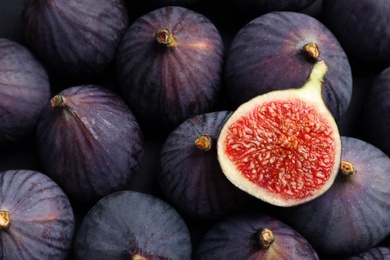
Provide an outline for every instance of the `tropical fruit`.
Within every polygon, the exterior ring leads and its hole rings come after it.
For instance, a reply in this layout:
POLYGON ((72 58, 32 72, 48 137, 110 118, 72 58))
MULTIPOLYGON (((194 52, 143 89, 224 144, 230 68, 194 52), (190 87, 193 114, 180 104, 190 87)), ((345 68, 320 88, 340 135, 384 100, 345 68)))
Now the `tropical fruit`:
POLYGON ((324 61, 315 63, 306 83, 301 88, 273 91, 256 97, 238 107, 223 126, 218 139, 218 157, 222 170, 230 181, 241 189, 264 201, 277 206, 292 206, 304 203, 318 197, 327 191, 333 183, 337 175, 340 164, 341 154, 341 141, 337 125, 322 99, 321 94, 321 86, 328 67, 324 61))

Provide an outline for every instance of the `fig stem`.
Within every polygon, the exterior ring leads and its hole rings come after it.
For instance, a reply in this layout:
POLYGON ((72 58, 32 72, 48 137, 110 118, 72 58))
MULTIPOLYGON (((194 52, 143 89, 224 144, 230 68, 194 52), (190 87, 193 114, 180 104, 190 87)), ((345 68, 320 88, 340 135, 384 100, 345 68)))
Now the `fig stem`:
POLYGON ((343 161, 341 162, 341 166, 340 168, 341 172, 344 176, 349 177, 353 176, 357 173, 356 172, 352 163, 347 161, 343 161))
POLYGON ((1 229, 8 228, 10 224, 10 216, 8 212, 9 211, 0 210, 0 227, 1 229))
POLYGON ((132 260, 147 260, 147 257, 145 257, 139 254, 135 254, 132 258, 132 260))
POLYGON ((212 143, 211 137, 207 134, 204 134, 195 140, 195 146, 199 149, 203 151, 207 151, 211 149, 212 143))
POLYGON ((54 108, 59 108, 64 106, 64 101, 62 96, 58 95, 57 95, 53 97, 50 101, 51 106, 54 108))
MULTIPOLYGON (((318 93, 322 100, 322 90, 321 92, 324 77, 328 71, 328 67, 324 61, 319 61, 314 64, 314 65, 306 82, 305 83, 301 88, 302 90, 303 88, 310 89, 316 89, 317 91, 317 95, 318 93)), ((307 93, 314 92, 309 90, 307 93)))
POLYGON ((259 237, 261 246, 266 248, 270 247, 270 245, 274 242, 275 238, 273 233, 270 229, 266 228, 262 228, 259 232, 259 237))
POLYGON ((313 42, 309 42, 303 46, 303 50, 305 54, 310 56, 312 58, 316 60, 318 59, 320 55, 320 52, 319 48, 317 44, 313 42))
POLYGON ((157 30, 155 38, 158 43, 164 45, 168 47, 173 47, 177 46, 179 42, 178 41, 170 29, 166 28, 157 30))

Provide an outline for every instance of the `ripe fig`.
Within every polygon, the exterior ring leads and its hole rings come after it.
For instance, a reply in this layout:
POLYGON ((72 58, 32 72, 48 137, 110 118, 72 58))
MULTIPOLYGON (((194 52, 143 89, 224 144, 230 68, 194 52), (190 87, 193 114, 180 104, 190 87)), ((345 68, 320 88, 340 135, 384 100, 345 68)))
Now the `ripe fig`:
POLYGON ((368 249, 368 250, 358 254, 351 256, 347 257, 346 260, 379 260, 384 259, 382 260, 389 259, 390 259, 390 247, 385 247, 381 246, 379 247, 375 247, 368 249))
POLYGON ((233 103, 237 106, 260 94, 279 89, 297 88, 303 84, 315 61, 324 60, 330 69, 324 79, 324 86, 322 90, 322 96, 328 108, 337 121, 346 111, 352 98, 352 72, 348 58, 335 36, 319 20, 306 14, 295 12, 280 11, 268 13, 254 19, 242 27, 235 36, 227 53, 225 65, 225 79, 227 91, 233 103))
POLYGON ((192 247, 189 231, 182 217, 175 211, 173 207, 162 200, 149 194, 127 190, 113 193, 106 196, 97 202, 88 212, 85 216, 75 237, 74 244, 74 251, 75 259, 100 259, 104 260, 109 259, 115 260, 120 259, 142 260, 151 259, 161 260, 166 259, 191 259, 192 247))
POLYGON ((352 0, 341 0, 337 1, 331 0, 324 0, 322 3, 322 13, 323 21, 327 26, 335 35, 347 53, 361 60, 379 64, 383 64, 390 65, 390 3, 386 0, 362 0, 358 1, 352 0))
POLYGON ((29 49, 18 43, 8 39, 0 38, 0 133, 0 147, 7 143, 25 140, 35 129, 38 119, 44 108, 44 102, 50 98, 50 84, 46 70, 29 49))
POLYGON ((390 140, 389 136, 390 130, 390 66, 380 72, 371 84, 363 107, 363 113, 364 139, 382 150, 390 157, 390 140))
POLYGON ((292 206, 304 203, 318 197, 327 191, 333 183, 337 175, 339 167, 341 154, 341 143, 337 124, 322 100, 321 93, 322 80, 327 71, 327 65, 321 60, 315 64, 306 83, 300 88, 289 89, 274 91, 256 97, 238 107, 222 128, 218 141, 218 157, 222 170, 230 181, 238 187, 252 195, 268 203, 279 206, 292 206))
POLYGON ((143 154, 143 135, 136 119, 121 97, 111 90, 96 85, 81 85, 68 88, 55 95, 45 109, 38 123, 37 134, 37 144, 40 160, 45 173, 54 179, 65 191, 70 197, 83 202, 93 202, 112 192, 126 188, 137 170, 143 154))
POLYGON ((240 213, 228 217, 218 222, 209 230, 206 233, 195 250, 194 260, 214 260, 237 259, 281 259, 312 260, 319 259, 317 254, 307 240, 292 228, 276 218, 266 215, 257 213, 247 214, 240 213))
POLYGON ((186 8, 177 6, 167 6, 152 11, 138 18, 130 27, 124 37, 118 51, 117 67, 118 73, 118 81, 125 99, 141 122, 156 129, 172 129, 187 119, 198 114, 209 112, 213 108, 221 87, 224 47, 222 39, 218 31, 212 22, 201 14, 186 8))
POLYGON ((280 209, 278 216, 304 236, 320 254, 328 257, 339 256, 344 257, 351 254, 358 254, 375 246, 390 235, 390 177, 389 173, 390 167, 390 158, 379 149, 371 144, 357 138, 342 136, 342 159, 340 173, 332 186, 326 193, 314 200, 296 207, 280 209))
POLYGON ((243 208, 249 204, 253 200, 253 197, 234 186, 225 176, 222 171, 218 162, 216 146, 218 135, 223 125, 230 116, 232 112, 228 111, 217 111, 198 115, 186 120, 168 135, 161 149, 159 158, 160 170, 158 173, 158 181, 162 192, 167 199, 180 213, 197 220, 214 220, 219 219, 235 211, 243 208))
POLYGON ((1 242, 0 253, 0 259, 66 259, 70 255, 75 225, 75 220, 72 207, 68 198, 61 188, 51 179, 39 171, 25 170, 8 170, 0 173, 0 238, 1 242))
POLYGON ((26 0, 22 15, 24 32, 29 45, 44 63, 57 75, 75 78, 86 78, 90 79, 98 76, 102 73, 107 71, 114 61, 117 48, 129 24, 129 17, 126 5, 123 0, 97 0, 93 1, 85 0, 71 0, 67 1, 55 0, 26 0))

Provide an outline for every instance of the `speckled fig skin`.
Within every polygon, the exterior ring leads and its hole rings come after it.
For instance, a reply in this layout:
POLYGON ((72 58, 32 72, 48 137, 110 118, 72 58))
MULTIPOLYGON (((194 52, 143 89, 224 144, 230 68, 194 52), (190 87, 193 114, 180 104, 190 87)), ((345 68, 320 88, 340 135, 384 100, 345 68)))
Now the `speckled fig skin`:
POLYGON ((295 12, 282 11, 268 13, 254 19, 242 27, 234 37, 226 57, 224 78, 226 83, 226 88, 233 103, 237 106, 258 95, 266 93, 276 89, 299 88, 305 81, 315 61, 324 60, 330 69, 325 77, 322 92, 323 99, 334 117, 337 121, 344 114, 348 107, 352 97, 352 73, 348 58, 336 38, 319 20, 306 14, 295 12), (318 48, 310 47, 310 43, 316 44, 318 48), (309 46, 308 51, 304 51, 304 46, 309 46))
POLYGON ((319 259, 317 254, 307 240, 292 228, 276 218, 258 212, 250 214, 238 214, 232 215, 216 223, 203 237, 199 244, 195 249, 194 260, 214 260, 237 259, 291 259, 312 260, 319 259))
POLYGON ((363 108, 364 132, 364 139, 373 144, 390 156, 390 140, 389 136, 390 130, 390 66, 380 72, 378 76, 374 80, 369 87, 368 94, 364 102, 363 108))
POLYGON ((128 190, 113 193, 99 200, 89 211, 85 216, 75 237, 73 251, 76 260, 91 259, 101 260, 110 259, 145 259, 162 260, 167 259, 178 260, 191 259, 192 248, 190 234, 186 224, 182 218, 174 209, 171 205, 158 198, 148 194, 128 190))
POLYGON ((7 143, 15 142, 24 140, 34 132, 38 118, 44 108, 44 104, 50 97, 50 84, 46 70, 32 52, 24 46, 18 43, 8 39, 0 38, 0 147, 7 143))
POLYGON ((327 26, 336 36, 348 54, 358 59, 376 64, 390 65, 390 3, 386 0, 378 0, 374 1, 368 0, 362 0, 358 1, 350 0, 341 0, 339 1, 327 0, 322 1, 322 11, 323 21, 327 26))
POLYGON ((342 152, 342 161, 351 163, 353 165, 346 164, 341 166, 345 173, 340 172, 333 185, 325 194, 310 202, 293 208, 280 209, 278 216, 305 237, 319 254, 329 257, 337 256, 342 257, 353 254, 357 254, 367 250, 376 245, 390 235, 390 177, 389 173, 390 167, 390 158, 376 147, 364 141, 351 137, 342 136, 343 147, 342 152))
POLYGON ((90 79, 98 77, 109 69, 115 58, 117 48, 129 24, 129 16, 127 8, 123 0, 71 0, 67 1, 53 0, 26 0, 22 14, 24 35, 29 46, 52 72, 58 76, 62 76, 65 78, 90 79))
MULTIPOLYGON (((219 219, 237 210, 245 208, 251 202, 255 203, 255 199, 235 186, 226 178, 221 169, 217 158, 216 149, 217 139, 221 128, 231 114, 231 111, 216 111, 195 116, 185 121, 169 134, 162 147, 159 158, 159 164, 158 181, 161 190, 169 202, 181 213, 193 219, 202 220, 214 220, 219 219)), ((256 200, 257 206, 261 203, 256 200)))
POLYGON ((134 115, 119 95, 108 89, 93 85, 81 85, 68 88, 54 96, 43 112, 37 128, 37 145, 40 161, 45 173, 54 179, 70 197, 82 202, 91 203, 110 193, 127 188, 139 165, 143 154, 143 134, 134 115))
POLYGON ((75 228, 75 220, 72 207, 68 198, 61 188, 51 179, 40 172, 29 170, 8 170, 0 173, 0 209, 1 213, 0 222, 0 238, 1 242, 0 251, 0 259, 67 259, 70 255, 75 228), (4 216, 8 214, 9 226, 4 226, 4 216))
POLYGON ((171 130, 185 120, 198 114, 210 112, 213 108, 221 89, 222 73, 224 57, 224 46, 220 35, 217 29, 211 21, 203 15, 186 8, 177 6, 167 6, 152 11, 140 17, 132 23, 124 37, 118 51, 117 66, 117 77, 123 96, 139 119, 144 125, 156 129, 167 129, 171 130))
POLYGON ((369 250, 363 252, 346 258, 346 260, 374 260, 379 259, 377 260, 386 259, 390 259, 390 247, 380 246, 376 247, 375 247, 368 249, 369 250))

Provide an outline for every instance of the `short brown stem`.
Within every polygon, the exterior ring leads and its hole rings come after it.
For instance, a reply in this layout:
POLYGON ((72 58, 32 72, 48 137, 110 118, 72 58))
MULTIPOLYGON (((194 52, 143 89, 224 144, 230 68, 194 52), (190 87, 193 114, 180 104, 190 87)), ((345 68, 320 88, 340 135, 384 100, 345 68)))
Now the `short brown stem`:
POLYGON ((169 47, 173 47, 177 46, 179 42, 178 41, 170 29, 166 28, 165 29, 161 29, 156 32, 156 34, 155 38, 158 43, 169 47))
POLYGON ((58 95, 57 95, 53 97, 50 101, 51 106, 54 108, 59 108, 64 106, 64 101, 62 96, 58 95))
POLYGON ((195 140, 195 146, 199 149, 203 151, 207 151, 211 149, 212 143, 211 137, 207 134, 204 134, 195 140))
POLYGON ((148 258, 143 256, 139 254, 136 254, 132 256, 131 260, 147 260, 148 258))
POLYGON ((267 248, 274 242, 275 238, 273 233, 270 229, 266 228, 262 228, 259 232, 259 238, 261 246, 267 248))
POLYGON ((308 43, 303 46, 303 50, 305 54, 306 54, 310 57, 316 60, 318 59, 320 55, 320 51, 318 45, 315 43, 311 42, 309 43, 308 43))
POLYGON ((356 174, 356 172, 352 163, 347 161, 342 161, 341 164, 340 170, 344 176, 349 177, 350 177, 356 174))
POLYGON ((8 212, 9 211, 0 210, 0 227, 1 229, 8 228, 10 224, 10 216, 8 212))

